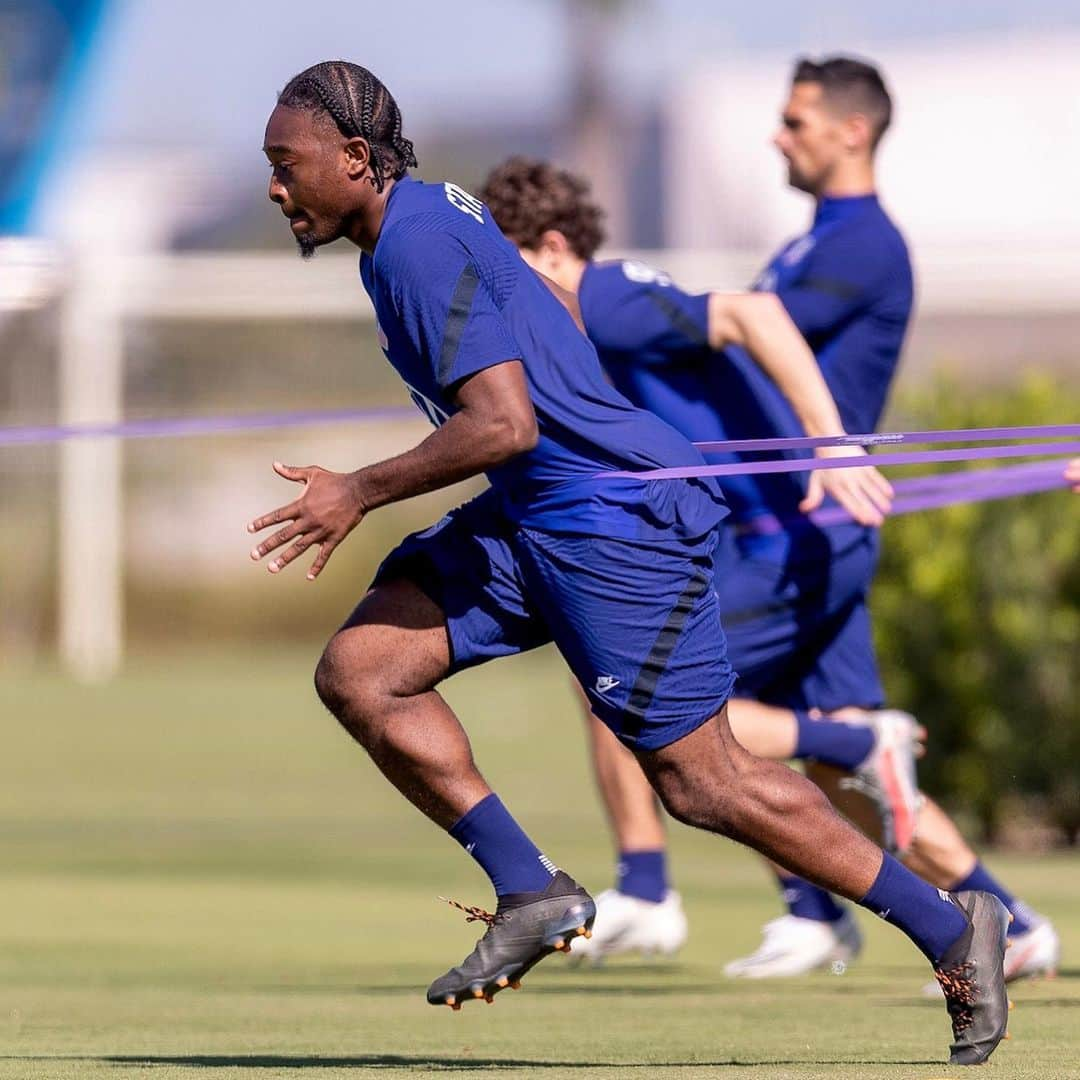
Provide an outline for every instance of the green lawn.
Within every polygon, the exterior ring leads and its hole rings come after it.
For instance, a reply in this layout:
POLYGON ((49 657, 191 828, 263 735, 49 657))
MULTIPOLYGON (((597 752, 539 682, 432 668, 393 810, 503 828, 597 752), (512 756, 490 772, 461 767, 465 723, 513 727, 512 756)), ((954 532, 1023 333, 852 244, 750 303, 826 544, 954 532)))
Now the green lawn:
MULTIPOLYGON (((863 915, 868 945, 863 961, 846 974, 763 984, 732 983, 719 973, 724 961, 755 946, 761 922, 777 913, 775 899, 757 861, 728 843, 678 828, 673 837, 675 870, 691 916, 692 943, 676 964, 614 963, 598 971, 580 970, 556 955, 528 977, 523 991, 453 1013, 424 1003, 426 984, 467 952, 478 932, 435 898, 439 893, 487 906, 488 886, 469 858, 400 799, 317 705, 309 686, 313 655, 208 656, 194 653, 138 662, 115 685, 79 689, 48 673, 0 675, 0 1077, 347 1077, 383 1076, 637 1077, 944 1077, 948 1033, 944 1009, 918 995, 929 973, 898 933, 863 915)), ((462 676, 450 687, 490 780, 550 855, 596 890, 609 884, 610 859, 568 683, 556 656, 545 652, 462 676)), ((1028 900, 1060 922, 1067 955, 1060 979, 1016 988, 1011 1040, 994 1057, 995 1077, 1080 1077, 1080 857, 989 859, 1028 900)))

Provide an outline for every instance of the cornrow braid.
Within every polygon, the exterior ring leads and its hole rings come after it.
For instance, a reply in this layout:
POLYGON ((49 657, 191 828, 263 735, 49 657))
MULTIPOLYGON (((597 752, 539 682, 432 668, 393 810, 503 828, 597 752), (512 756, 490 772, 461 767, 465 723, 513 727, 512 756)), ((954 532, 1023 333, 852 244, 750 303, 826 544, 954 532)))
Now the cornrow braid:
POLYGON ((278 96, 278 104, 286 107, 327 113, 346 138, 363 138, 369 143, 371 178, 376 190, 382 192, 387 179, 400 179, 410 167, 418 166, 412 142, 402 136, 402 117, 396 101, 380 80, 364 67, 344 61, 331 61, 314 65, 292 78, 278 96))

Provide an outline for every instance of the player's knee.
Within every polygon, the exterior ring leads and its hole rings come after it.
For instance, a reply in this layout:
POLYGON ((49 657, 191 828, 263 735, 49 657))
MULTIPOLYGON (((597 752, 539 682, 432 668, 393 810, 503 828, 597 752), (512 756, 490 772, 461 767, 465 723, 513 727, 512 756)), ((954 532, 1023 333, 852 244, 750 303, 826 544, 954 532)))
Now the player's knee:
POLYGON ((664 769, 653 777, 654 788, 668 813, 683 824, 726 834, 731 814, 730 800, 721 787, 711 783, 704 783, 700 774, 695 770, 688 770, 677 767, 664 769))
POLYGON ((380 691, 376 675, 365 658, 365 651, 350 646, 339 633, 326 646, 315 671, 314 680, 316 692, 323 703, 348 729, 358 736, 362 733, 366 719, 377 714, 377 701, 380 691))
POLYGON ((336 639, 332 639, 323 652, 316 667, 314 675, 314 683, 317 695, 329 711, 336 715, 340 712, 346 699, 345 673, 336 643, 336 639))

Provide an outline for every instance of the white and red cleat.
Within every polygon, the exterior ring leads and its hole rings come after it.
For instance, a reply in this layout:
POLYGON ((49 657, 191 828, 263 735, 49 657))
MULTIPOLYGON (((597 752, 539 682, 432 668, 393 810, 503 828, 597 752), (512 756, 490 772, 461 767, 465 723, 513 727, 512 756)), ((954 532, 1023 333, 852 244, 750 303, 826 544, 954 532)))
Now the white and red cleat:
POLYGON ((1020 979, 1038 977, 1052 977, 1056 975, 1060 960, 1060 942, 1057 932, 1049 920, 1037 917, 1028 931, 1010 936, 1009 945, 1004 958, 1004 969, 1006 982, 1012 982, 1020 979))
POLYGON ((918 787, 915 764, 922 729, 913 716, 900 710, 877 710, 854 717, 843 716, 843 722, 865 724, 873 729, 876 744, 865 761, 853 771, 853 775, 840 781, 842 787, 859 792, 872 801, 879 813, 882 825, 882 846, 894 855, 902 855, 909 849, 915 834, 916 824, 922 800, 918 787))
POLYGON ((572 941, 571 958, 589 959, 596 963, 609 956, 632 954, 651 955, 669 955, 678 951, 687 939, 688 925, 679 894, 670 889, 662 902, 657 903, 624 894, 614 889, 608 889, 596 896, 596 916, 590 939, 579 937, 572 941))
POLYGON ((821 969, 828 969, 840 974, 860 952, 862 944, 861 934, 851 913, 846 910, 841 918, 830 923, 787 914, 766 924, 763 931, 764 939, 759 949, 749 956, 732 961, 724 967, 726 976, 741 978, 764 978, 797 976, 821 969))

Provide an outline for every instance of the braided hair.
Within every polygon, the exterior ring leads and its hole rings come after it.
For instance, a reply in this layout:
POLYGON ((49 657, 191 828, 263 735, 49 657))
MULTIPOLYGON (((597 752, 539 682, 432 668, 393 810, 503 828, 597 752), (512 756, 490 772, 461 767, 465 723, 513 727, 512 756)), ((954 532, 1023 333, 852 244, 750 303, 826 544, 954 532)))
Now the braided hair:
POLYGON ((364 67, 344 61, 329 61, 312 66, 291 79, 278 96, 278 104, 289 108, 327 113, 346 138, 363 138, 369 143, 371 178, 377 191, 382 191, 387 178, 400 179, 408 168, 418 166, 412 142, 403 137, 401 113, 393 97, 379 79, 364 67))

